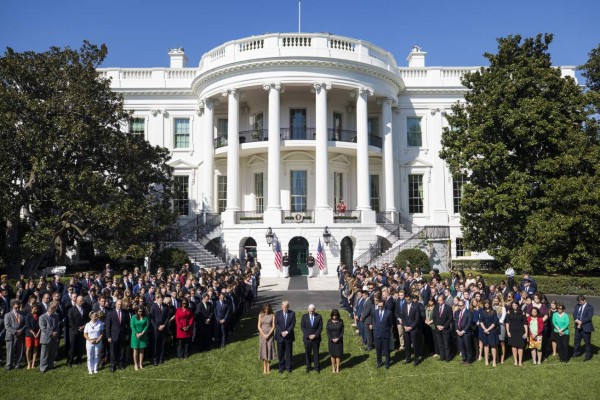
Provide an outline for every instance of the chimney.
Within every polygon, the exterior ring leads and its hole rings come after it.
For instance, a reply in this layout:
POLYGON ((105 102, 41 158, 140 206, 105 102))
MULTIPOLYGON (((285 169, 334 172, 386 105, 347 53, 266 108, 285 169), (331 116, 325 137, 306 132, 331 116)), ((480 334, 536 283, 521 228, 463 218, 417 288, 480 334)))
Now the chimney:
POLYGON ((170 58, 170 68, 186 68, 188 63, 188 59, 185 53, 183 48, 172 48, 174 49, 169 49, 168 53, 170 58))
POLYGON ((427 53, 422 51, 420 47, 415 45, 412 49, 407 58, 408 63, 408 67, 425 67, 425 56, 427 53))

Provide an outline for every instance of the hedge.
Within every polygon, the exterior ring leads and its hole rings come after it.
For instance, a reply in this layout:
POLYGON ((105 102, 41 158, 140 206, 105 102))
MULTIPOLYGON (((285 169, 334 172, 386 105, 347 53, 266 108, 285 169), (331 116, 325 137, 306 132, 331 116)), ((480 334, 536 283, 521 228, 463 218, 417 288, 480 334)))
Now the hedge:
MULTIPOLYGON (((578 295, 580 294, 594 296, 600 296, 600 278, 596 277, 551 276, 532 275, 537 284, 538 290, 544 294, 567 295, 578 295)), ((472 273, 475 277, 478 273, 484 278, 486 285, 497 284, 502 280, 508 281, 504 274, 494 274, 484 273, 474 270, 464 270, 465 274, 472 273)), ((515 275, 515 282, 520 283, 522 275, 515 275)), ((442 278, 450 278, 450 273, 441 273, 442 278)))

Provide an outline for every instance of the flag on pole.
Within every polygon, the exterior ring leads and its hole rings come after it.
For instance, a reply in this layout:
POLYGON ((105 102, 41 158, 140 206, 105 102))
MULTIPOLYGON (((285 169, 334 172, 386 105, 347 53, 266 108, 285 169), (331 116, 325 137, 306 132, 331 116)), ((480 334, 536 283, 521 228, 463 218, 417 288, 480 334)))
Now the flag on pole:
POLYGON ((324 250, 319 239, 317 251, 317 262, 318 266, 321 271, 325 269, 324 252, 324 250))
POLYGON ((275 259, 274 261, 275 267, 277 270, 281 270, 282 260, 282 256, 280 243, 277 239, 275 249, 275 259))

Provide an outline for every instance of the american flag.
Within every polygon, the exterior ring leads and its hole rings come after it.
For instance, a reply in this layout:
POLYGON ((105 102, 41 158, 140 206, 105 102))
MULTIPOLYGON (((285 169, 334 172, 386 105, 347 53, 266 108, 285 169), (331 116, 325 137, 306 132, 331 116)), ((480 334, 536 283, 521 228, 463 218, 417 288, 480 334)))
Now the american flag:
POLYGON ((281 270, 282 260, 282 256, 280 242, 278 241, 276 241, 275 252, 275 259, 274 261, 275 267, 277 270, 281 270))
POLYGON ((317 251, 317 265, 318 263, 319 270, 324 270, 325 268, 324 251, 320 241, 320 239, 319 239, 317 251))

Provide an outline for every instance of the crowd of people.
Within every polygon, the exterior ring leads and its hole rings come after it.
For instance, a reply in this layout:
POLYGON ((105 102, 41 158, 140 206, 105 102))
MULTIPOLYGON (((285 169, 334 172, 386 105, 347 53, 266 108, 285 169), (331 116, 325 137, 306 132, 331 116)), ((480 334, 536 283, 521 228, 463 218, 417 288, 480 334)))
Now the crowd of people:
POLYGON ((132 358, 135 370, 143 369, 149 359, 156 367, 168 357, 188 358, 194 349, 200 352, 228 345, 235 332, 242 315, 253 307, 257 295, 260 277, 260 263, 254 260, 243 265, 237 263, 226 268, 202 269, 194 275, 187 263, 178 271, 167 272, 160 267, 154 275, 136 268, 132 271, 124 270, 119 277, 108 263, 101 273, 82 273, 70 278, 66 285, 58 275, 49 280, 44 277, 27 279, 23 276, 12 286, 4 275, 0 280, 0 346, 4 345, 7 370, 20 369, 25 358, 27 369, 35 369, 39 357, 39 369, 43 374, 52 369, 59 358, 65 358, 67 367, 81 364, 86 353, 88 374, 96 374, 101 367, 109 364, 111 372, 125 368, 132 358))

